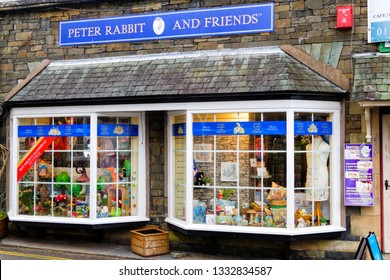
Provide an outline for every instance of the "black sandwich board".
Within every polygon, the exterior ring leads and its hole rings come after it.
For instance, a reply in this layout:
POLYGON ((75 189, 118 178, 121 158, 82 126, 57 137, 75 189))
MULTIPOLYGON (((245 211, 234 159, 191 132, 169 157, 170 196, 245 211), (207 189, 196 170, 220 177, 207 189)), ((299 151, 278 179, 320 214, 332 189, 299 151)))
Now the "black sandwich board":
POLYGON ((374 232, 369 232, 369 233, 366 237, 362 237, 357 250, 354 257, 355 260, 362 260, 363 258, 366 247, 368 247, 369 252, 372 260, 383 260, 383 256, 382 256, 376 236, 374 232))

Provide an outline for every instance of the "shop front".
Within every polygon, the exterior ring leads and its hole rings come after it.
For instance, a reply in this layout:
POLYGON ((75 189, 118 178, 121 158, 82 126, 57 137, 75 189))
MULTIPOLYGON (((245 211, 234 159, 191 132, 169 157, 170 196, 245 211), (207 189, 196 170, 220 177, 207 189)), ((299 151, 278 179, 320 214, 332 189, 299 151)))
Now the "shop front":
POLYGON ((27 79, 20 84, 8 95, 6 103, 10 111, 11 166, 10 171, 10 220, 16 222, 85 225, 92 226, 129 224, 150 221, 152 188, 149 135, 163 131, 165 135, 158 145, 168 144, 163 156, 168 166, 159 172, 159 180, 166 182, 168 203, 166 222, 174 228, 187 232, 216 232, 279 236, 303 236, 344 232, 344 228, 340 171, 340 155, 344 89, 340 80, 329 80, 328 71, 322 75, 318 62, 308 67, 308 56, 299 56, 300 52, 293 47, 258 48, 136 56, 45 62, 27 79), (158 111, 162 126, 156 127, 150 124, 150 115, 158 111))

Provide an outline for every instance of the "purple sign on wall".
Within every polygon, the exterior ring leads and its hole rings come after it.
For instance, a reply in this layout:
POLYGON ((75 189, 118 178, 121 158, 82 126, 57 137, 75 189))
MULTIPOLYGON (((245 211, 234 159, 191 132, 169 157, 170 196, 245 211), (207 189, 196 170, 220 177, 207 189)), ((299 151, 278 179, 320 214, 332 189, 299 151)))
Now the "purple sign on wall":
POLYGON ((344 193, 344 202, 346 206, 374 206, 373 185, 373 163, 372 159, 373 153, 372 144, 345 144, 344 149, 344 172, 345 176, 344 193))

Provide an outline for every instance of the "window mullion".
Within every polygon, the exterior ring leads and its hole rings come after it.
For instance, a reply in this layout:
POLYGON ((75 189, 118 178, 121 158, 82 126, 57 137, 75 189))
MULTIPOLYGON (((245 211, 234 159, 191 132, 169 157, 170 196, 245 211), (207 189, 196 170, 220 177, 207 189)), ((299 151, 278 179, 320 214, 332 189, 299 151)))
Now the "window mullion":
POLYGON ((294 177, 294 122, 294 112, 290 109, 287 113, 286 135, 287 139, 286 153, 287 153, 286 157, 286 161, 287 179, 286 184, 287 182, 286 190, 287 188, 287 230, 293 230, 295 226, 294 215, 295 209, 294 202, 295 200, 294 195, 294 186, 295 182, 294 177))
POLYGON ((97 145, 97 114, 92 114, 90 121, 90 176, 89 174, 90 180, 90 220, 96 220, 97 216, 97 179, 97 150, 98 152, 97 145))

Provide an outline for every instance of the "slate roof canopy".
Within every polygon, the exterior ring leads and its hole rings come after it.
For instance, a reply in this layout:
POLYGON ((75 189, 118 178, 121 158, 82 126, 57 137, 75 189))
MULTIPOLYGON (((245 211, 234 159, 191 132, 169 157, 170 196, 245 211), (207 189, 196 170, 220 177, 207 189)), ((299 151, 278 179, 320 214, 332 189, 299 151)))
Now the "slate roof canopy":
POLYGON ((282 49, 276 47, 194 52, 136 56, 114 57, 91 59, 45 62, 37 69, 23 82, 12 90, 6 98, 6 102, 14 106, 30 104, 42 104, 55 101, 68 104, 72 101, 83 100, 90 102, 99 102, 111 100, 118 100, 136 103, 147 100, 157 102, 170 99, 184 100, 188 97, 200 97, 205 96, 219 100, 225 100, 232 97, 237 98, 244 97, 254 99, 271 98, 288 93, 300 94, 305 93, 311 93, 317 95, 330 95, 342 97, 349 85, 348 79, 338 70, 328 66, 317 67, 319 62, 313 62, 307 56, 303 55, 302 63, 288 53, 297 57, 297 49, 285 45, 282 49))
POLYGON ((382 53, 367 53, 365 54, 358 54, 354 55, 355 60, 354 77, 351 100, 360 101, 381 101, 390 100, 390 54, 382 53))

